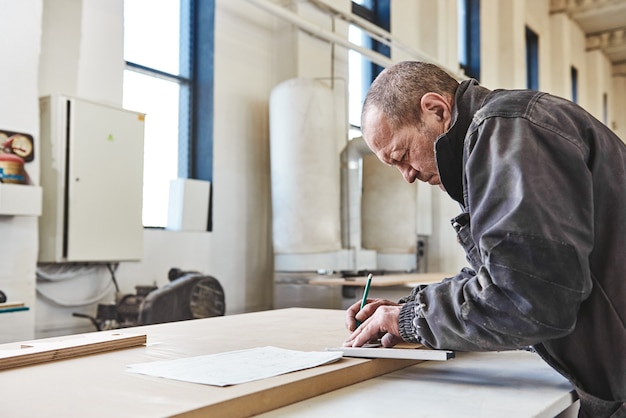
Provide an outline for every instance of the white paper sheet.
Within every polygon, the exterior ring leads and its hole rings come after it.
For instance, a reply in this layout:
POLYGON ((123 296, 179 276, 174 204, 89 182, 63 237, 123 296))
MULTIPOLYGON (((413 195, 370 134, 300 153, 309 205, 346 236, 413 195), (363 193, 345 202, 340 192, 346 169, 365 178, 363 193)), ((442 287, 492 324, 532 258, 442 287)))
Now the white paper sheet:
POLYGON ((216 354, 169 360, 158 361, 128 365, 126 369, 130 372, 189 382, 218 386, 228 386, 262 379, 300 370, 311 368, 336 361, 342 357, 342 352, 307 352, 290 350, 269 346, 216 354))

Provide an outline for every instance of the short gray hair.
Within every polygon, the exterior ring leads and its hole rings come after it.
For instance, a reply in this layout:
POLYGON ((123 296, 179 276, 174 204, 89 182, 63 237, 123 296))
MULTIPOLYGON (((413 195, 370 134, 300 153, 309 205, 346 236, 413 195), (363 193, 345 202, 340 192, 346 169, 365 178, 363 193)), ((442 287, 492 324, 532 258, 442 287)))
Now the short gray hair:
POLYGON ((421 118, 420 103, 422 96, 430 91, 452 99, 460 83, 437 65, 424 62, 412 61, 404 61, 387 68, 377 76, 370 88, 364 102, 362 114, 362 127, 368 111, 375 108, 382 112, 388 119, 393 129, 397 129, 410 124, 419 125, 421 118))

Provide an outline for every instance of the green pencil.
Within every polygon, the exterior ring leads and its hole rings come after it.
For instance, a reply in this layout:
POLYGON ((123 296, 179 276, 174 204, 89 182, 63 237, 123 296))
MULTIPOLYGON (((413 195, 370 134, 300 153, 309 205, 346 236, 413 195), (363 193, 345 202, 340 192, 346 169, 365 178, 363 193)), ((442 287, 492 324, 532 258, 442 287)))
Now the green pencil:
MULTIPOLYGON (((367 299, 373 275, 371 273, 369 274, 368 275, 367 280, 363 294, 362 301, 361 300, 360 311, 364 308, 367 303, 367 299)), ((356 327, 355 329, 359 327, 361 323, 361 322, 357 320, 356 323, 356 327)))

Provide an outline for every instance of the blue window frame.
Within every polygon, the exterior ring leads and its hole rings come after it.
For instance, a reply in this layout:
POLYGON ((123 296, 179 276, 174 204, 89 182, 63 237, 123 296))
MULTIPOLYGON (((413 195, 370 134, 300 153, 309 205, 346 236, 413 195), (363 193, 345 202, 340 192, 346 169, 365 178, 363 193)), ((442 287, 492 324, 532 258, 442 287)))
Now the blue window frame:
POLYGON ((571 77, 571 86, 572 100, 574 103, 578 103, 578 70, 573 66, 571 66, 571 71, 570 69, 571 77))
MULTIPOLYGON (((357 15, 365 19, 390 32, 390 0, 360 0, 352 3, 352 12, 357 15)), ((369 37, 364 35, 363 46, 366 46, 383 55, 390 57, 391 52, 389 46, 382 43, 369 37)), ((384 68, 367 60, 368 65, 364 65, 364 79, 368 88, 371 83, 384 68)))
POLYGON ((458 18, 459 28, 458 32, 459 36, 458 44, 459 52, 459 62, 461 67, 467 76, 475 79, 480 80, 480 0, 458 0, 458 18))
POLYGON ((539 88, 539 38, 537 34, 528 27, 526 27, 526 61, 527 83, 527 89, 538 90, 539 88))

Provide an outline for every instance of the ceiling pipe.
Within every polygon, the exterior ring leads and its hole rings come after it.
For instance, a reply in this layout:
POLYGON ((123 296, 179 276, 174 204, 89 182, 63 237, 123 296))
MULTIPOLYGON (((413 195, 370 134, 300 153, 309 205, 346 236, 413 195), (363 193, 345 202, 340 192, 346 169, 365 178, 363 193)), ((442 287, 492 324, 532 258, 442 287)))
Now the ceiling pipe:
MULTIPOLYGON (((251 3, 295 25, 302 30, 325 41, 340 45, 357 52, 366 57, 376 64, 386 68, 396 63, 388 57, 372 50, 353 43, 341 36, 305 19, 283 7, 276 4, 270 0, 247 0, 251 3)), ((427 55, 416 50, 408 47, 395 38, 388 32, 370 22, 351 13, 346 13, 316 0, 308 0, 311 4, 325 11, 329 14, 335 14, 345 21, 358 27, 371 37, 393 48, 399 48, 418 60, 432 63, 437 65, 459 80, 466 79, 467 77, 449 69, 427 55)))
POLYGON ((295 25, 302 30, 314 36, 329 42, 334 43, 355 51, 365 56, 375 63, 384 67, 388 67, 394 64, 391 59, 381 54, 350 42, 344 38, 318 25, 304 19, 283 7, 279 6, 272 2, 267 0, 247 0, 251 3, 273 14, 286 20, 295 25))

